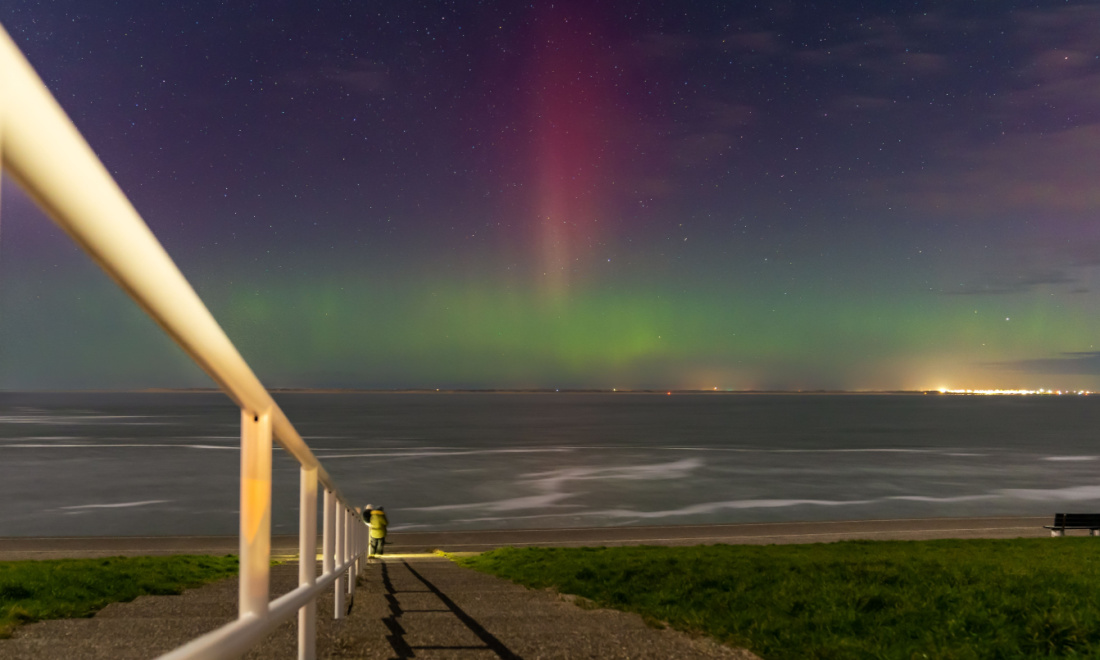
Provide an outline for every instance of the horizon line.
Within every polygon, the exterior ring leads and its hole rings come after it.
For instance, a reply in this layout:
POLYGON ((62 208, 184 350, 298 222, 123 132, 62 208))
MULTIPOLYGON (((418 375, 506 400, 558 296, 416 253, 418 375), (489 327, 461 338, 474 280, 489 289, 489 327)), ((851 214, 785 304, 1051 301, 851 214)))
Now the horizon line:
MULTIPOLYGON (((587 388, 579 387, 557 388, 548 387, 526 388, 496 388, 490 387, 468 388, 438 388, 416 387, 373 388, 305 387, 273 387, 266 390, 272 393, 387 393, 391 394, 410 393, 505 393, 524 394, 528 393, 601 394, 709 394, 713 395, 730 394, 923 394, 943 394, 939 389, 915 390, 896 389, 892 390, 798 389, 738 389, 648 388, 587 388)), ((187 393, 224 393, 218 387, 147 387, 143 388, 70 388, 12 389, 0 388, 0 394, 60 394, 97 393, 110 394, 187 393)))

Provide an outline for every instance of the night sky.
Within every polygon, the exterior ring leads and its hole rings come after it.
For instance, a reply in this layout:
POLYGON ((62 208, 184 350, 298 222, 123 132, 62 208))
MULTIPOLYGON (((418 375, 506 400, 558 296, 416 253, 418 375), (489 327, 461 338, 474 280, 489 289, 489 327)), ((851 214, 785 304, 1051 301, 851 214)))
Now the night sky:
MULTIPOLYGON (((270 387, 869 389, 1100 387, 1100 221, 1100 4, 988 2, 537 2, 99 3, 8 0, 0 9, 2 22, 261 378, 270 387)), ((0 389, 207 386, 210 382, 10 181, 4 182, 0 228, 0 389)))

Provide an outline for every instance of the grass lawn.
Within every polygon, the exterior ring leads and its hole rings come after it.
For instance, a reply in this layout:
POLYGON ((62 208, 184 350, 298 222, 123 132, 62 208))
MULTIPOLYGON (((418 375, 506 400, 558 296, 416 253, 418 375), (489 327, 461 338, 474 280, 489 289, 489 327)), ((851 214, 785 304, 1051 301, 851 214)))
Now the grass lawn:
POLYGON ((0 638, 9 637, 18 624, 45 619, 82 617, 90 615, 112 602, 129 601, 140 595, 178 594, 184 589, 236 574, 238 565, 236 556, 217 557, 205 556, 164 556, 160 557, 117 557, 97 559, 72 559, 0 562, 0 638))
POLYGON ((682 630, 704 633, 732 645, 748 648, 765 658, 959 658, 1100 657, 1100 539, 1081 537, 1052 539, 904 541, 859 541, 806 545, 588 548, 573 549, 507 548, 457 560, 461 564, 537 588, 550 588, 589 599, 599 605, 630 611, 682 630))

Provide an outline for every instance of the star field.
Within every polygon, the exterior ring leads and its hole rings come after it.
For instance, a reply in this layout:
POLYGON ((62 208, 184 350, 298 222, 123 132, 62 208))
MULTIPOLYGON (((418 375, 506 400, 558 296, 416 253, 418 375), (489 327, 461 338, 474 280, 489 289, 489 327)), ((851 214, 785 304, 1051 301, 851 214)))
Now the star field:
MULTIPOLYGON (((1100 308, 1100 204, 1094 174, 1100 167, 1100 8, 1090 3, 864 3, 566 2, 290 3, 259 5, 119 3, 93 9, 83 2, 14 2, 0 9, 1 21, 265 383, 274 387, 538 387, 762 389, 1090 388, 1100 385, 1094 320, 1100 308)), ((206 386, 207 380, 6 180, 0 220, 0 386, 6 388, 206 386)))

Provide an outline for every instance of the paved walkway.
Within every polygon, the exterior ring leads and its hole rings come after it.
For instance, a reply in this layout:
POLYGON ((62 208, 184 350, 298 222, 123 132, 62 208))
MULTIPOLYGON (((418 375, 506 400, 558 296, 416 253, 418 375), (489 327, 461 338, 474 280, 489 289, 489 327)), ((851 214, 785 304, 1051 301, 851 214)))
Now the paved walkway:
MULTIPOLYGON (((318 657, 346 659, 439 658, 608 658, 752 659, 752 654, 672 631, 650 628, 637 616, 614 611, 583 609, 552 592, 531 590, 501 579, 464 569, 438 556, 410 555, 386 557, 384 562, 371 562, 363 572, 347 618, 335 622, 331 594, 318 602, 318 657)), ((0 658, 7 660, 132 660, 152 658, 235 618, 237 584, 232 578, 189 591, 179 596, 141 597, 132 602, 111 604, 92 618, 41 622, 19 628, 12 639, 0 641, 0 658)), ((289 622, 282 625, 246 658, 296 658, 296 623, 289 622)), ((273 569, 273 594, 284 593, 296 583, 297 564, 292 562, 273 569)))

